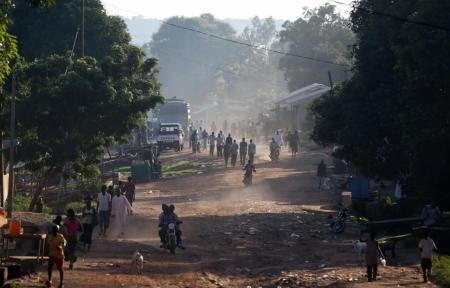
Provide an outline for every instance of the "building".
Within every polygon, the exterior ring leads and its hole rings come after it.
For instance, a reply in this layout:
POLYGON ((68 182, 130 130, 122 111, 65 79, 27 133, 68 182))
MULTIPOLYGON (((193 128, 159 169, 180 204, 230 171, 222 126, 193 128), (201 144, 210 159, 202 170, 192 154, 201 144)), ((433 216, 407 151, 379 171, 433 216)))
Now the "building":
POLYGON ((326 94, 331 90, 329 86, 315 83, 297 90, 296 90, 277 100, 273 103, 275 107, 273 109, 278 127, 285 127, 291 129, 302 129, 307 120, 308 113, 308 109, 313 100, 326 94))

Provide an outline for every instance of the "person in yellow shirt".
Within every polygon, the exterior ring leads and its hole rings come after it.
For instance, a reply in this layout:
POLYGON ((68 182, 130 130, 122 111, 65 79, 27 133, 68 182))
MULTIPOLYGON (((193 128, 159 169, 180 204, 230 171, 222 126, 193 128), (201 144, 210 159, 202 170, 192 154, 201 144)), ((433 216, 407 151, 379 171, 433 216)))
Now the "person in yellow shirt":
POLYGON ((52 232, 48 239, 49 252, 48 273, 48 279, 47 286, 50 287, 52 286, 52 273, 53 265, 55 265, 59 272, 60 276, 60 283, 59 287, 62 288, 64 287, 63 282, 64 274, 63 270, 64 252, 64 248, 67 242, 64 237, 59 231, 59 226, 55 224, 52 228, 52 232))

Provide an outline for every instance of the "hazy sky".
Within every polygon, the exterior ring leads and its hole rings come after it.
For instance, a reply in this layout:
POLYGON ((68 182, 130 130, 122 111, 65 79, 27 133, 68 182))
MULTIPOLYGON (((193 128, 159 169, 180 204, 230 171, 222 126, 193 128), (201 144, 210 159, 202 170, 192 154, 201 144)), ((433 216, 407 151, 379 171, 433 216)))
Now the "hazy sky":
MULTIPOLYGON (((163 19, 174 15, 193 16, 197 16, 203 13, 211 13, 215 16, 221 19, 226 18, 238 18, 247 19, 254 16, 265 17, 271 16, 276 19, 289 20, 294 20, 300 17, 304 6, 312 7, 316 7, 327 2, 337 6, 344 15, 351 8, 324 0, 221 0, 142 0, 101 0, 109 14, 126 16, 130 17, 140 15, 151 18, 163 19)), ((340 0, 340 2, 349 3, 351 0, 340 0)))

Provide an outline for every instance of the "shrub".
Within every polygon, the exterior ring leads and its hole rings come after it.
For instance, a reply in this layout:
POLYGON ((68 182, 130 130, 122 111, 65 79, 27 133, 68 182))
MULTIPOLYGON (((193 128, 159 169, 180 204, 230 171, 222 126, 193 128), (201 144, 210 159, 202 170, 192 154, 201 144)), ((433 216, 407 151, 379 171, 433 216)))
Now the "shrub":
MULTIPOLYGON (((31 196, 26 196, 19 194, 14 194, 13 203, 13 211, 24 212, 24 211, 28 211, 29 206, 31 202, 32 198, 31 196)), ((43 208, 43 212, 46 213, 50 213, 51 211, 51 209, 47 206, 44 204, 43 208)))
POLYGON ((444 287, 450 287, 450 256, 441 256, 437 257, 434 257, 433 262, 433 280, 438 284, 444 287))

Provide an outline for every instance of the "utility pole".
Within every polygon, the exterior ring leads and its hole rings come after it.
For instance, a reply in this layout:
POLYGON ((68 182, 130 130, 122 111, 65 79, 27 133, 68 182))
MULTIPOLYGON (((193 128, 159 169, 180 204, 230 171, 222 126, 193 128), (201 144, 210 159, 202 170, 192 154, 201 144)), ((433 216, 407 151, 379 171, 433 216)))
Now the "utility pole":
POLYGON ((4 193, 2 193, 6 190, 4 188, 4 184, 5 184, 3 180, 4 174, 4 162, 3 143, 3 131, 0 131, 0 172, 1 170, 0 177, 0 188, 1 186, 0 195, 0 206, 3 207, 4 207, 4 193))
POLYGON ((85 28, 84 24, 85 20, 85 10, 84 6, 85 0, 82 0, 82 24, 81 22, 82 30, 82 37, 81 41, 82 49, 82 57, 84 57, 85 53, 85 28))
POLYGON ((331 88, 330 93, 331 96, 333 96, 333 84, 331 71, 328 71, 328 75, 330 87, 331 88))
POLYGON ((15 74, 15 70, 13 66, 12 71, 11 86, 11 107, 10 130, 10 142, 9 165, 9 181, 7 204, 7 217, 10 218, 12 217, 13 204, 14 184, 14 165, 15 143, 16 142, 15 135, 15 121, 16 116, 15 105, 16 83, 15 74))
MULTIPOLYGON (((1 170, 0 177, 0 201, 0 206, 3 207, 4 207, 4 196, 3 192, 5 191, 3 178, 4 174, 4 162, 3 143, 3 132, 4 131, 0 130, 0 172, 1 170)), ((0 88, 0 95, 4 96, 3 95, 3 90, 1 86, 0 88)))

